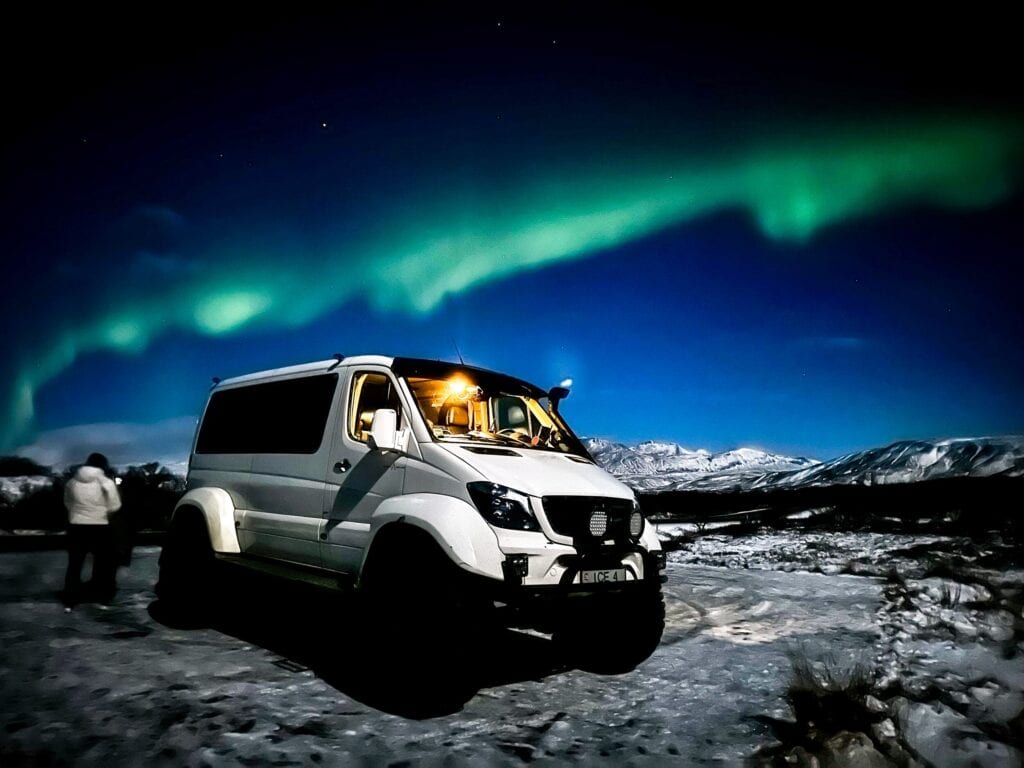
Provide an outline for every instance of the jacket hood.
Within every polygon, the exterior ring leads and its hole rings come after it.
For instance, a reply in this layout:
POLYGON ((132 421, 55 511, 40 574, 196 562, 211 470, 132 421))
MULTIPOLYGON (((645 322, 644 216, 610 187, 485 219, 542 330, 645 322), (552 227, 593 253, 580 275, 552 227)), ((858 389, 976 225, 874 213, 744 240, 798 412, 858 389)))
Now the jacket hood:
POLYGON ((96 467, 83 465, 79 467, 74 476, 75 479, 81 482, 100 482, 106 475, 103 470, 96 467))

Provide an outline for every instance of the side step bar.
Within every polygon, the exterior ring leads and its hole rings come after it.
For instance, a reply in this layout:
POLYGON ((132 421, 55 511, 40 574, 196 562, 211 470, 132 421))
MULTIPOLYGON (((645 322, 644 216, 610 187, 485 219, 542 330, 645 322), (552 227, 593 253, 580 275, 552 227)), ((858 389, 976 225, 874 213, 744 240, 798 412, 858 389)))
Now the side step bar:
POLYGON ((296 581, 320 588, 334 591, 351 592, 355 587, 355 579, 351 575, 321 570, 311 566, 274 560, 267 558, 234 554, 216 553, 216 558, 222 562, 273 577, 296 581))

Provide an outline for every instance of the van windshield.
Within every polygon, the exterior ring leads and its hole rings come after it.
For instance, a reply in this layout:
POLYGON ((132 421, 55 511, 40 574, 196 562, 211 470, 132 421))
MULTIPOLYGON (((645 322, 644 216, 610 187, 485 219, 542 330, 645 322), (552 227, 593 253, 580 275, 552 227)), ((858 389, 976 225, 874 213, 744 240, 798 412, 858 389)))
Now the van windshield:
POLYGON ((473 370, 453 368, 444 375, 406 375, 406 380, 434 438, 440 441, 468 441, 522 448, 530 448, 568 453, 590 458, 581 443, 558 414, 549 408, 546 396, 531 386, 512 378, 473 370))

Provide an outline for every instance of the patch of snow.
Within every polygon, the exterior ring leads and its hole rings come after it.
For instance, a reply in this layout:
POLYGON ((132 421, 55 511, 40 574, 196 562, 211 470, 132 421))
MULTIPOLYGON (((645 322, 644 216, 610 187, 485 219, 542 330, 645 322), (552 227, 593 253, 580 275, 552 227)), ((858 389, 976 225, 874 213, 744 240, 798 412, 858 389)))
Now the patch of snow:
MULTIPOLYGON (((831 533, 813 533, 789 531, 767 531, 738 537, 727 534, 707 534, 696 538, 682 549, 669 555, 675 561, 688 564, 734 568, 839 573, 844 571, 861 575, 883 575, 892 570, 912 574, 919 566, 918 558, 901 552, 916 546, 949 546, 957 540, 950 537, 869 532, 831 533)), ((657 531, 662 541, 669 541, 691 530, 684 524, 658 524, 657 531)))
POLYGON ((904 739, 928 764, 947 766, 951 768, 982 768, 1020 765, 1022 756, 1019 751, 1007 745, 990 740, 965 716, 938 702, 930 703, 913 703, 907 702, 901 710, 901 722, 904 739))

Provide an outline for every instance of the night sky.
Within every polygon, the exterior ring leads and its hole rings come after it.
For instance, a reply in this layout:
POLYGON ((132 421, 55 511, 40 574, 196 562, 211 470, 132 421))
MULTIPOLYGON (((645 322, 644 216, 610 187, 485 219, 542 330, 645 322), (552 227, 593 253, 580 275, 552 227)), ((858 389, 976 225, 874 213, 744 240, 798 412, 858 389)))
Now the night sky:
POLYGON ((10 18, 7 31, 3 173, 3 331, 0 352, 0 452, 18 450, 50 434, 145 434, 159 454, 167 434, 189 432, 212 378, 345 354, 378 353, 456 359, 511 373, 546 387, 571 376, 575 387, 563 410, 578 433, 629 441, 656 438, 717 450, 746 445, 824 458, 902 438, 1024 433, 1021 280, 1024 138, 1014 29, 1008 19, 749 19, 732 26, 633 10, 601 14, 586 7, 532 14, 513 6, 415 16, 391 7, 387 16, 216 17, 89 15, 10 18))

